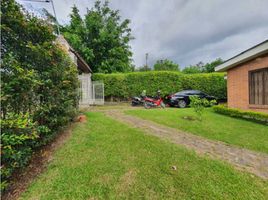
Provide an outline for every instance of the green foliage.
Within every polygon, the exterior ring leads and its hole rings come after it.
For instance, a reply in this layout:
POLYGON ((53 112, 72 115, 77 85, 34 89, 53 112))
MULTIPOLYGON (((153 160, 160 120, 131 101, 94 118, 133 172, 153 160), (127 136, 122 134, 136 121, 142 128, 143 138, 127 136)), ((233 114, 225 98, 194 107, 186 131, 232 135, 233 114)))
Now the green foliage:
POLYGON ((12 173, 15 168, 21 167, 26 165, 29 158, 30 158, 32 151, 31 147, 33 143, 39 136, 37 129, 37 123, 34 123, 29 113, 23 114, 17 114, 9 113, 4 120, 1 120, 1 141, 2 155, 1 160, 2 164, 1 169, 1 178, 6 182, 7 179, 12 173))
POLYGON ((208 100, 204 98, 200 98, 197 96, 190 96, 190 107, 192 107, 197 115, 200 121, 201 119, 202 121, 202 115, 205 107, 211 106, 215 104, 216 102, 215 100, 209 101, 208 100))
POLYGON ((31 155, 34 148, 47 143, 56 134, 60 127, 64 126, 76 113, 78 101, 77 86, 78 88, 77 70, 75 66, 68 57, 55 42, 55 37, 53 33, 53 28, 45 21, 39 19, 24 11, 14 0, 9 1, 1 1, 1 27, 2 33, 1 58, 1 119, 2 155, 1 172, 3 180, 2 190, 7 184, 8 178, 15 169, 26 165, 31 155))
POLYGON ((71 23, 63 28, 64 35, 65 37, 75 50, 77 50, 91 67, 94 72, 108 73, 117 72, 126 72, 133 71, 132 61, 131 59, 132 53, 130 50, 129 40, 133 39, 131 35, 131 30, 129 27, 130 19, 122 20, 118 10, 112 10, 109 6, 108 1, 101 5, 101 1, 97 0, 94 7, 88 11, 83 20, 82 19, 76 6, 74 6, 71 15, 71 23))
POLYGON ((202 68, 203 68, 202 71, 203 72, 207 73, 214 72, 215 72, 215 67, 223 63, 223 60, 220 58, 219 58, 215 60, 210 63, 206 63, 202 68))
POLYGON ((141 67, 136 70, 137 71, 143 72, 147 71, 151 71, 151 68, 149 66, 145 65, 141 67))
POLYGON ((213 108, 215 112, 226 115, 237 118, 247 119, 248 120, 260 123, 264 123, 264 124, 268 125, 268 114, 256 112, 250 111, 246 111, 238 109, 230 108, 227 107, 222 105, 217 105, 219 106, 214 106, 213 108))
POLYGON ((179 71, 179 65, 175 63, 174 62, 167 59, 163 60, 158 60, 154 65, 154 70, 159 71, 179 71))
POLYGON ((217 59, 209 63, 204 64, 201 62, 200 62, 197 64, 193 66, 191 65, 187 67, 185 67, 182 71, 182 72, 187 74, 202 73, 208 73, 215 72, 215 67, 223 63, 223 60, 220 58, 217 59))
POLYGON ((127 73, 105 74, 93 74, 93 80, 103 80, 105 87, 105 97, 127 98, 138 95, 144 90, 146 90, 148 95, 155 95, 156 90, 160 90, 163 95, 172 93, 177 92, 181 90, 188 89, 193 89, 200 90, 210 95, 212 95, 220 99, 226 98, 226 80, 224 80, 224 74, 222 73, 197 74, 189 75, 178 72, 156 71, 152 71, 148 72, 139 72, 127 73))
POLYGON ((181 71, 186 74, 191 74, 202 73, 202 71, 200 67, 198 66, 189 66, 187 67, 186 67, 181 71))

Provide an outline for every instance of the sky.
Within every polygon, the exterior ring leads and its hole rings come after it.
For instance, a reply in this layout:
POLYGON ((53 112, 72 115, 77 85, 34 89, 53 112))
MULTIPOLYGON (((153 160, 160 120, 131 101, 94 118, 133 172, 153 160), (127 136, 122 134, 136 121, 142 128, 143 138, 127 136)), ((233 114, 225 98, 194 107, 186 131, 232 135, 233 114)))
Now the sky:
MULTIPOLYGON (((118 9, 123 20, 127 18, 131 20, 130 28, 135 39, 130 42, 133 54, 133 61, 137 68, 145 64, 145 53, 149 54, 148 60, 149 66, 153 66, 156 60, 165 59, 169 59, 179 64, 181 68, 187 66, 196 64, 201 61, 204 63, 210 62, 218 58, 225 60, 267 39, 268 39, 268 0, 110 0, 110 7, 114 9, 118 9)), ((87 8, 91 9, 94 4, 95 0, 54 0, 55 9, 58 20, 61 24, 65 24, 69 22, 69 15, 74 4, 79 8, 82 17, 86 12, 87 8)), ((21 4, 28 9, 37 12, 43 8, 45 8, 52 13, 52 7, 50 3, 33 3, 29 1, 21 0, 16 0, 21 4)))

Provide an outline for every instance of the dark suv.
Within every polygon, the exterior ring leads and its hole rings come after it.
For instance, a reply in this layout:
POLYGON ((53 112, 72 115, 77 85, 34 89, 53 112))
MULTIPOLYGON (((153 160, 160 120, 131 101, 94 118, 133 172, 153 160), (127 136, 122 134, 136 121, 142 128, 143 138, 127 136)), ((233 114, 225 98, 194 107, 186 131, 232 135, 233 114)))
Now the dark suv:
POLYGON ((166 97, 166 104, 167 104, 172 107, 176 107, 183 108, 187 107, 190 103, 190 96, 197 96, 200 98, 204 98, 210 101, 212 100, 216 100, 217 101, 215 97, 206 94, 206 93, 196 90, 185 90, 178 92, 174 94, 170 95, 166 97))

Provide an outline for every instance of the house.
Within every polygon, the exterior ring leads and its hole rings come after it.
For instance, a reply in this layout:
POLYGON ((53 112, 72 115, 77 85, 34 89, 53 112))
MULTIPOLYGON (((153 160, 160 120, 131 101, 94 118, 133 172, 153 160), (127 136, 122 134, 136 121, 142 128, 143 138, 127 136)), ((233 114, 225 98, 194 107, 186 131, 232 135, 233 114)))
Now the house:
POLYGON ((80 94, 80 98, 79 105, 82 106, 88 106, 94 104, 103 104, 104 102, 104 88, 103 83, 96 83, 92 82, 91 77, 93 72, 92 71, 90 67, 78 53, 73 49, 62 35, 59 35, 56 40, 61 46, 64 51, 66 52, 77 67, 78 71, 78 78, 80 82, 80 88, 79 90, 80 94))
POLYGON ((74 62, 78 69, 80 75, 81 74, 86 74, 90 77, 91 77, 92 71, 90 67, 89 66, 79 54, 73 49, 62 35, 59 35, 57 38, 56 42, 58 42, 66 53, 68 53, 72 61, 74 62))
POLYGON ((268 40, 265 41, 227 60, 223 63, 216 67, 215 71, 222 72, 227 72, 227 87, 228 107, 249 110, 251 110, 268 113, 268 40))

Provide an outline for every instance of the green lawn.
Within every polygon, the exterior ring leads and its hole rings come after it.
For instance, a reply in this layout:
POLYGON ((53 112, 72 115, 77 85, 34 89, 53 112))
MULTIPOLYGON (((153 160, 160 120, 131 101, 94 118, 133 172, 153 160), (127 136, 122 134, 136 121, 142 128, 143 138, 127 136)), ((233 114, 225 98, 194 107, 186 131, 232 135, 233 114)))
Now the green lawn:
POLYGON ((133 110, 126 111, 125 113, 139 117, 145 119, 151 120, 160 124, 175 128, 191 133, 207 138, 215 140, 223 141, 223 142, 261 152, 268 153, 268 126, 248 121, 242 119, 238 119, 216 113, 215 114, 211 108, 205 109, 203 119, 202 121, 194 120, 196 121, 190 121, 182 118, 185 116, 195 116, 195 112, 190 108, 182 109, 172 108, 169 109, 133 110))
MULTIPOLYGON (((221 199, 225 200, 230 199, 268 199, 268 183, 252 175, 235 170, 230 166, 219 161, 202 158, 194 153, 176 145, 161 140, 156 137, 147 135, 140 130, 132 128, 106 117, 100 113, 87 113, 88 119, 87 123, 77 125, 73 132, 72 136, 66 144, 60 149, 56 153, 53 160, 49 165, 47 169, 28 189, 23 195, 21 199, 49 199, 53 200, 60 199, 72 199, 76 200, 83 199, 87 200, 94 199, 198 199, 221 199), (170 169, 173 165, 177 166, 177 170, 170 169)), ((163 112, 154 110, 145 112, 163 112)), ((166 110, 165 112, 174 112, 166 110)))

